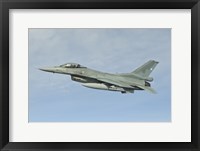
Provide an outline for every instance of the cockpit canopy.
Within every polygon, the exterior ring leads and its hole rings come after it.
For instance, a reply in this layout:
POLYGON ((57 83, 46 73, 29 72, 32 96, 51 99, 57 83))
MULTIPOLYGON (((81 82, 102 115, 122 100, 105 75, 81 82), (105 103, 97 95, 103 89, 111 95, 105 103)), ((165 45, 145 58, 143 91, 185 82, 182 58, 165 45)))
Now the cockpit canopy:
POLYGON ((81 64, 73 63, 65 63, 67 64, 60 65, 60 67, 69 68, 86 68, 86 67, 79 65, 81 64))

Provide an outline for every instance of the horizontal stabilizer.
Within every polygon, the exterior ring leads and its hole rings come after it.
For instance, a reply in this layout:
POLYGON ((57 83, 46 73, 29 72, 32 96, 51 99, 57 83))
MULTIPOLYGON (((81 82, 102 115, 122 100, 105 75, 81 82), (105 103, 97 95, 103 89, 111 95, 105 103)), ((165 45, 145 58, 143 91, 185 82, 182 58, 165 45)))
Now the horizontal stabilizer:
POLYGON ((157 94, 156 93, 156 92, 153 88, 145 86, 138 85, 136 86, 147 91, 151 93, 157 94))

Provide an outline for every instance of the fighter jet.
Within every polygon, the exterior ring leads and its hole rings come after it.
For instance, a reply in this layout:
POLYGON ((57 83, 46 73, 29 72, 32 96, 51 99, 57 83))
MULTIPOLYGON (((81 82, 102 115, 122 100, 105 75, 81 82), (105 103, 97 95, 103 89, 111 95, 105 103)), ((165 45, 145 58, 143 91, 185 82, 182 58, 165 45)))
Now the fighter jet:
POLYGON ((158 63, 157 61, 151 60, 130 73, 123 73, 115 74, 102 72, 91 69, 76 63, 68 63, 53 67, 45 68, 40 68, 40 70, 48 72, 56 73, 61 74, 66 74, 71 76, 71 80, 78 82, 79 82, 84 86, 90 88, 104 90, 114 91, 118 91, 122 93, 134 93, 135 90, 145 90, 152 93, 156 93, 156 92, 151 86, 149 82, 153 82, 153 78, 148 76, 150 75, 150 74, 154 69, 158 63))

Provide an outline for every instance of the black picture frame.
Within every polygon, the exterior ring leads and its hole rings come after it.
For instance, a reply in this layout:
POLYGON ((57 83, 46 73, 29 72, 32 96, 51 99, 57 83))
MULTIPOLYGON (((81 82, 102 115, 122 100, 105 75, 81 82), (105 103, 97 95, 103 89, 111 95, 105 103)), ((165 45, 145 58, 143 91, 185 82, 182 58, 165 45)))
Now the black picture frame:
POLYGON ((198 89, 200 85, 199 75, 200 69, 199 70, 200 64, 200 52, 199 54, 200 46, 200 4, 199 0, 123 0, 75 0, 4 0, 0 0, 0 36, 1 34, 0 43, 0 111, 0 148, 5 151, 10 150, 14 151, 17 150, 64 150, 138 150, 142 151, 153 150, 161 150, 165 151, 169 150, 182 151, 182 150, 187 151, 200 151, 200 111, 199 113, 200 107, 198 89), (153 142, 155 143, 147 142, 134 143, 126 142, 58 142, 33 142, 35 143, 27 142, 9 142, 9 9, 191 9, 191 47, 191 51, 192 56, 191 61, 192 68, 191 77, 191 92, 192 96, 191 101, 192 101, 191 112, 192 118, 191 127, 192 129, 191 134, 192 138, 191 142, 153 142))

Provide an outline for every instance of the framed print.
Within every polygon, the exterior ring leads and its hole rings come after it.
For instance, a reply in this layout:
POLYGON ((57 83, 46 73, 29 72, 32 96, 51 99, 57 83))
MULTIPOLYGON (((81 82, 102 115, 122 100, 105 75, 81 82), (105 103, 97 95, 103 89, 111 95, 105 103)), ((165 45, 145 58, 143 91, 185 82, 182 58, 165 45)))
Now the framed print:
POLYGON ((8 150, 114 150, 152 150, 156 149, 163 150, 199 150, 199 130, 198 126, 199 120, 198 86, 199 58, 199 1, 153 1, 149 2, 143 1, 85 1, 79 2, 46 0, 42 1, 33 0, 27 1, 16 0, 1 1, 1 54, 1 100, 1 150, 8 150))

